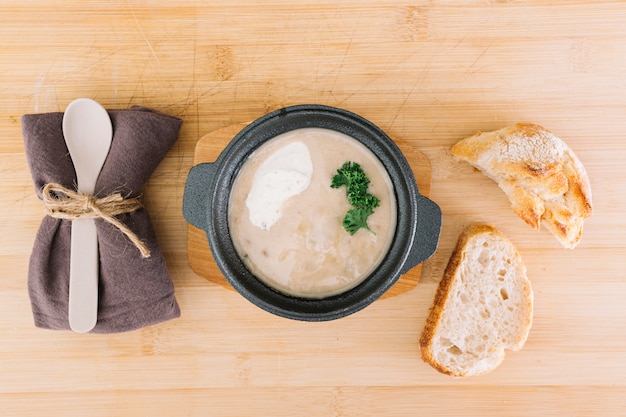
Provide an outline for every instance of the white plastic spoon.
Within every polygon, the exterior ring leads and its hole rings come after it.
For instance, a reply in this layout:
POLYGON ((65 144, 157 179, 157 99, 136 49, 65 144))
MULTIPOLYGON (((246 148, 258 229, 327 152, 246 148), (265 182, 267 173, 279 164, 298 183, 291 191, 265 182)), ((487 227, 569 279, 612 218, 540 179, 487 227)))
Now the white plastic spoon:
MULTIPOLYGON (((63 117, 63 134, 76 171, 78 192, 93 195, 97 179, 109 151, 112 139, 112 126, 108 113, 99 103, 87 98, 73 100, 68 106, 63 117)), ((99 258, 96 227, 94 219, 74 219, 71 229, 71 245, 69 291, 69 324, 73 331, 82 333, 90 331, 97 323, 98 295, 99 258)))

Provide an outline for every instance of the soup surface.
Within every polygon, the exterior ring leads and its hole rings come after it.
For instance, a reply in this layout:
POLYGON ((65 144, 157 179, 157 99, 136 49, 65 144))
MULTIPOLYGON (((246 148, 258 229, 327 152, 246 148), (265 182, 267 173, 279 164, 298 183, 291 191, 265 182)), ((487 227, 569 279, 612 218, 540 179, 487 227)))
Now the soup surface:
POLYGON ((392 184, 386 170, 376 156, 360 142, 344 134, 332 130, 317 128, 302 128, 279 135, 260 146, 243 165, 234 182, 229 203, 229 222, 230 234, 238 254, 248 269, 260 280, 279 291, 289 295, 306 298, 321 298, 341 293, 355 287, 376 268, 385 256, 395 233, 396 217, 396 202, 392 184), (352 208, 346 196, 346 187, 331 188, 331 178, 346 161, 357 162, 370 180, 367 191, 381 201, 366 221, 370 230, 362 228, 352 235, 344 229, 342 222, 346 212, 352 208))

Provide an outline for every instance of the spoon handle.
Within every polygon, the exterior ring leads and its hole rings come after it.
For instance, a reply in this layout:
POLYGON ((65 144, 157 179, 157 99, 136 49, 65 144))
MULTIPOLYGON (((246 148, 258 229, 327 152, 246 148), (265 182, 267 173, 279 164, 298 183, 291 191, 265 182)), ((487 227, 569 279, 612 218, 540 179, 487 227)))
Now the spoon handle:
POLYGON ((76 332, 84 333, 90 331, 95 325, 97 321, 98 289, 98 245, 96 228, 94 219, 88 218, 72 221, 71 240, 69 302, 69 321, 71 329, 76 332))

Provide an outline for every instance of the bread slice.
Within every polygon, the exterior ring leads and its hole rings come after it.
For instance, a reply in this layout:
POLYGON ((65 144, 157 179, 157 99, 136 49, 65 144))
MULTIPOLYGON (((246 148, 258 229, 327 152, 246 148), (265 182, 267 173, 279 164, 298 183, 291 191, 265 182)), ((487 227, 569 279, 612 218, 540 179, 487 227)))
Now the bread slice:
POLYGON ((469 163, 497 182, 500 187, 507 195, 512 205, 514 212, 533 228, 539 229, 542 223, 565 248, 574 248, 581 240, 583 228, 583 220, 592 214, 591 190, 587 173, 581 162, 570 148, 559 138, 541 126, 527 123, 519 123, 493 132, 478 133, 460 141, 452 147, 451 154, 469 163))
POLYGON ((496 368, 505 357, 505 350, 515 351, 522 348, 528 336, 532 324, 533 310, 533 294, 531 284, 526 275, 526 269, 519 254, 511 242, 501 233, 490 225, 474 225, 466 229, 459 239, 438 288, 435 299, 420 340, 421 355, 424 360, 442 373, 460 377, 485 374, 496 368))

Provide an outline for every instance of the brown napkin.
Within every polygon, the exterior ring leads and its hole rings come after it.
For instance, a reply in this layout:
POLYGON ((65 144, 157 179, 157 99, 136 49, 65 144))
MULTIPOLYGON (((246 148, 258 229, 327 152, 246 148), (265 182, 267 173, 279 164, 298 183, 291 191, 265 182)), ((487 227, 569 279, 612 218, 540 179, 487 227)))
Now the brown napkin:
MULTIPOLYGON (((149 258, 143 259, 139 251, 119 229, 101 219, 96 219, 100 257, 98 320, 92 333, 112 333, 128 331, 179 317, 180 310, 174 295, 174 288, 147 211, 142 209, 116 217, 134 232, 147 246, 151 253, 149 258)), ((133 107, 127 110, 109 110, 113 128, 113 142, 95 187, 95 197, 102 197, 118 192, 125 198, 136 197, 152 173, 178 138, 182 120, 141 107, 133 107)), ((71 221, 46 216, 42 222, 35 241, 29 267, 28 285, 35 325, 39 327, 53 329, 69 329, 68 312, 71 221)), ((49 183, 57 183, 71 190, 76 190, 76 175, 62 132, 63 112, 25 115, 21 118, 27 159, 35 185, 36 194, 41 198, 43 187, 49 183)))

